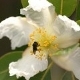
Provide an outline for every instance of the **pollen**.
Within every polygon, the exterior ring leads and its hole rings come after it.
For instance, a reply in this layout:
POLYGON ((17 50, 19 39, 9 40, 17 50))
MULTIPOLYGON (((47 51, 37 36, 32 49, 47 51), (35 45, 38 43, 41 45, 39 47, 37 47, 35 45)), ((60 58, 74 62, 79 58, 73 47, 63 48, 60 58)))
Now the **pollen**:
POLYGON ((30 34, 30 46, 32 46, 34 42, 36 42, 40 45, 36 46, 37 49, 35 54, 33 55, 36 55, 36 58, 41 59, 42 59, 43 56, 46 56, 42 53, 41 53, 44 49, 44 51, 48 51, 51 52, 49 50, 53 51, 50 53, 55 53, 53 52, 59 49, 58 46, 59 45, 55 43, 56 38, 57 39, 56 35, 52 34, 54 33, 48 32, 45 28, 39 27, 41 28, 37 28, 35 31, 34 30, 32 34, 30 34), (37 55, 37 53, 38 53, 38 54, 37 55))
POLYGON ((47 56, 42 52, 36 52, 38 53, 34 56, 37 58, 41 60, 47 56))
POLYGON ((45 47, 49 45, 49 43, 46 39, 46 41, 44 41, 43 46, 45 46, 45 47))
POLYGON ((34 37, 34 33, 32 33, 31 35, 30 33, 30 38, 33 38, 34 37))
POLYGON ((55 40, 57 37, 56 36, 52 36, 52 40, 55 40))
POLYGON ((37 30, 40 34, 42 32, 40 28, 37 29, 37 30))
POLYGON ((33 37, 34 36, 33 32, 31 35, 30 33, 30 37, 33 37))

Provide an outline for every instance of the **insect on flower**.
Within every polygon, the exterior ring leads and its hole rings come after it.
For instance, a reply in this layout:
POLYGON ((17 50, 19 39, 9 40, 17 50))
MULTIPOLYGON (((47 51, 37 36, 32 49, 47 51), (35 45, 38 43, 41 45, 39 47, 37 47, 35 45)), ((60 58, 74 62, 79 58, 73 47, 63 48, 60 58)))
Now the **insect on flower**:
POLYGON ((38 49, 39 44, 36 42, 34 42, 33 45, 33 51, 34 55, 35 53, 38 49))
POLYGON ((16 47, 20 47, 24 45, 29 44, 29 46, 24 52, 22 55, 22 58, 15 62, 11 62, 9 65, 9 70, 10 76, 16 75, 17 77, 18 78, 23 76, 27 80, 28 80, 32 77, 38 73, 47 69, 48 65, 48 56, 56 63, 61 67, 69 71, 71 71, 74 73, 75 77, 79 79, 80 80, 80 44, 79 42, 80 38, 80 26, 74 21, 69 19, 68 17, 60 15, 56 15, 55 8, 51 3, 46 0, 36 0, 36 2, 35 4, 35 0, 28 0, 29 4, 27 7, 20 10, 21 14, 25 15, 27 17, 19 17, 21 16, 15 17, 11 17, 6 19, 0 23, 0 38, 4 37, 2 36, 7 36, 11 41, 11 45, 12 49, 15 49, 16 47), (25 69, 24 67, 25 65, 25 69))

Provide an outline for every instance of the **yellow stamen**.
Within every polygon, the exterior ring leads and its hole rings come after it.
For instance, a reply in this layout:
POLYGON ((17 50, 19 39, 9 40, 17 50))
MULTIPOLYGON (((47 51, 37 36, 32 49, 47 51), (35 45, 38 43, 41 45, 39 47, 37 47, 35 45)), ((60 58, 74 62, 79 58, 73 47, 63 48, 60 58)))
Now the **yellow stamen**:
POLYGON ((43 49, 45 52, 46 50, 50 52, 50 51, 48 50, 51 50, 51 53, 49 55, 49 56, 53 56, 52 55, 54 52, 55 51, 59 49, 58 44, 55 44, 55 41, 57 37, 55 35, 54 36, 52 32, 52 35, 49 31, 49 34, 47 30, 46 32, 46 29, 42 28, 39 28, 35 30, 30 36, 30 44, 28 45, 32 46, 35 40, 39 45, 40 46, 36 46, 37 49, 35 54, 34 54, 36 58, 41 59, 46 56, 43 52, 42 54, 43 49), (52 50, 53 48, 53 52, 52 50))
POLYGON ((44 40, 43 46, 47 47, 49 44, 50 43, 46 40, 45 42, 44 40))
POLYGON ((30 33, 30 37, 33 37, 34 36, 33 32, 31 35, 30 33))
POLYGON ((29 38, 33 41, 34 41, 34 38, 32 37, 29 38))
POLYGON ((36 58, 40 59, 40 60, 44 59, 42 58, 46 56, 42 53, 38 53, 40 54, 36 54, 36 58))
POLYGON ((56 36, 52 36, 52 40, 55 40, 57 37, 56 36))
POLYGON ((41 29, 39 28, 36 30, 40 33, 41 33, 41 29))

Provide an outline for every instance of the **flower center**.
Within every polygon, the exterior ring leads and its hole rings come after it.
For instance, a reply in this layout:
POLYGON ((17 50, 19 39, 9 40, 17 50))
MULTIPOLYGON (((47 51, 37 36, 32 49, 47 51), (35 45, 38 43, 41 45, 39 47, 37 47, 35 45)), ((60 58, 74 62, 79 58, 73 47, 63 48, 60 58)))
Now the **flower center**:
POLYGON ((31 34, 30 35, 30 41, 29 46, 33 46, 33 53, 35 54, 36 51, 40 51, 38 52, 46 50, 51 50, 52 49, 54 51, 58 49, 58 45, 53 42, 55 41, 57 37, 55 35, 51 34, 44 29, 46 28, 39 28, 37 29, 31 34))

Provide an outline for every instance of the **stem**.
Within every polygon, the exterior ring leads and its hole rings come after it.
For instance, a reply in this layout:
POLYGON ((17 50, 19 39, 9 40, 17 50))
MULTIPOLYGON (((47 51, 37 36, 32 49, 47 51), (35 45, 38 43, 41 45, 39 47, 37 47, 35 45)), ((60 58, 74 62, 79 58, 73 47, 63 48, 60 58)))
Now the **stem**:
POLYGON ((62 80, 65 75, 67 72, 66 70, 60 80, 62 80))
POLYGON ((51 62, 48 67, 41 79, 41 80, 45 80, 44 79, 46 76, 51 67, 52 67, 53 63, 54 62, 51 62))
POLYGON ((75 78, 72 72, 72 80, 75 80, 75 78))
POLYGON ((62 16, 63 6, 63 0, 61 0, 61 6, 60 13, 62 16))
MULTIPOLYGON (((71 74, 72 80, 75 80, 75 78, 72 72, 71 74)), ((61 79, 59 80, 63 80, 63 78, 67 72, 67 70, 63 75, 61 79)))
POLYGON ((78 0, 77 0, 76 11, 75 15, 76 14, 75 18, 76 18, 75 22, 77 20, 77 16, 78 10, 79 3, 80 1, 78 0))
POLYGON ((5 70, 0 72, 0 74, 2 74, 8 71, 8 69, 5 70))

